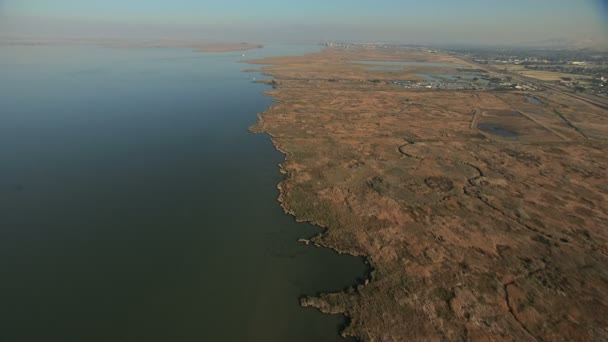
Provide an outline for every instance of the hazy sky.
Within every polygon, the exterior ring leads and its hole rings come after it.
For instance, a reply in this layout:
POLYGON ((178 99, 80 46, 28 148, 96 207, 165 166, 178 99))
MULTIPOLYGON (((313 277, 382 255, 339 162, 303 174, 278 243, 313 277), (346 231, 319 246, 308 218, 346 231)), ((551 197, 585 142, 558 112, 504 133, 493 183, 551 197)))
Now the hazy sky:
POLYGON ((367 0, 298 0, 219 0, 215 1, 187 0, 107 0, 103 1, 71 0, 0 0, 0 34, 52 35, 77 37, 82 36, 127 37, 175 37, 238 41, 243 40, 264 42, 273 41, 308 41, 339 40, 449 43, 522 43, 550 39, 596 39, 608 36, 606 12, 602 7, 603 0, 367 0))

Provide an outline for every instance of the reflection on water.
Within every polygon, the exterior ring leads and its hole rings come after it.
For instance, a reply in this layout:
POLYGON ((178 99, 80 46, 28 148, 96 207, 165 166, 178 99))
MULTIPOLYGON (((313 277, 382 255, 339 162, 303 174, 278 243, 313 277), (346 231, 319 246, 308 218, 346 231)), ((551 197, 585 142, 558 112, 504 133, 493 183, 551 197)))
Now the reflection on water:
MULTIPOLYGON (((284 214, 277 203, 278 164, 283 159, 265 135, 248 134, 247 129, 272 100, 259 94, 269 88, 249 82, 254 75, 239 72, 246 67, 240 53, 201 54, 178 49, 120 49, 81 47, 4 47, 0 59, 0 94, 2 105, 0 124, 0 252, 2 341, 335 341, 342 318, 299 307, 299 295, 342 289, 366 273, 362 260, 295 243, 298 238, 312 236, 319 231, 284 214)), ((281 47, 247 52, 251 58, 282 54, 298 54, 316 49, 309 47, 281 47)))

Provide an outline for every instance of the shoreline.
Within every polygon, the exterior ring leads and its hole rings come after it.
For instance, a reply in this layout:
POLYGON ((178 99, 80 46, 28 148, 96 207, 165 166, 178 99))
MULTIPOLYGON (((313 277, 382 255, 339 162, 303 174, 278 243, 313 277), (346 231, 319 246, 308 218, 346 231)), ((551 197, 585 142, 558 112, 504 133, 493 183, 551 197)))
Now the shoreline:
MULTIPOLYGON (((326 248, 331 250, 340 255, 348 255, 357 258, 361 258, 367 269, 362 278, 357 278, 354 284, 346 285, 342 290, 331 292, 320 292, 315 295, 300 295, 299 300, 301 308, 314 308, 324 314, 331 315, 340 315, 344 317, 344 324, 338 331, 338 335, 344 338, 357 338, 357 336, 345 333, 352 324, 353 318, 346 308, 337 308, 327 304, 326 297, 334 295, 344 295, 362 290, 366 286, 373 281, 376 270, 369 256, 352 250, 343 249, 338 246, 329 245, 323 242, 323 237, 330 228, 321 222, 317 221, 304 219, 297 215, 295 211, 289 207, 286 198, 288 191, 285 187, 288 183, 291 176, 285 165, 290 159, 290 153, 282 146, 278 142, 275 136, 271 133, 260 128, 264 119, 263 115, 269 112, 273 108, 282 104, 271 92, 280 88, 275 77, 260 70, 245 70, 242 72, 258 72, 263 75, 272 78, 259 80, 256 82, 273 87, 273 89, 263 92, 262 95, 272 98, 273 105, 269 107, 261 113, 257 113, 257 122, 248 128, 249 132, 253 134, 264 134, 268 135, 274 148, 284 156, 283 162, 278 165, 279 171, 283 176, 282 180, 276 185, 279 195, 277 198, 277 202, 285 214, 293 217, 296 222, 301 223, 307 223, 317 227, 320 231, 312 237, 308 239, 300 239, 297 243, 303 243, 307 245, 312 245, 316 248, 326 248)), ((244 61, 249 64, 256 64, 249 61, 244 61)))
MULTIPOLYGON (((585 318, 604 316, 608 308, 564 298, 558 290, 569 286, 568 278, 581 284, 568 290, 574 298, 583 293, 597 293, 606 285, 586 272, 600 272, 601 262, 586 264, 581 254, 602 260, 605 213, 602 189, 597 187, 606 158, 576 131, 602 124, 602 110, 579 102, 580 112, 565 106, 570 100, 558 94, 533 93, 544 101, 542 106, 531 104, 525 91, 414 90, 395 86, 419 73, 446 73, 445 67, 432 65, 461 60, 413 49, 397 50, 359 49, 355 50, 326 49, 322 52, 292 57, 272 57, 253 61, 270 80, 259 81, 273 87, 264 93, 276 104, 260 113, 250 132, 268 134, 276 150, 285 156, 279 167, 284 179, 277 185, 282 210, 299 222, 307 222, 325 230, 306 242, 364 259, 371 268, 366 280, 344 290, 299 298, 302 307, 313 307, 326 314, 340 314, 350 318, 341 335, 371 340, 466 339, 536 338, 553 339, 564 333, 573 338, 592 338, 589 334, 600 322, 581 325, 569 318, 573 311, 585 318), (366 60, 426 60, 427 64, 389 72, 376 71, 349 61, 366 60), (508 126, 519 134, 508 141, 471 125, 478 109, 488 113, 482 120, 508 126), (576 114, 576 130, 554 118, 553 108, 560 108, 560 114, 572 121, 576 114), (587 193, 584 200, 570 197, 582 186, 587 193), (575 185, 552 175, 564 175, 578 179, 575 185), (554 320, 551 327, 542 324, 547 320, 554 320), (575 227, 585 227, 583 236, 575 227), (583 169, 587 178, 578 176, 583 169)), ((601 135, 591 130, 585 134, 601 135)))
MULTIPOLYGON (((283 163, 279 164, 279 172, 283 175, 283 179, 276 186, 279 192, 277 202, 285 214, 291 216, 298 223, 307 223, 322 230, 309 239, 300 239, 297 243, 302 243, 315 248, 326 248, 331 250, 340 255, 348 255, 357 258, 361 258, 367 269, 363 278, 357 278, 354 284, 346 285, 343 290, 330 292, 319 292, 315 295, 302 295, 298 298, 301 308, 313 308, 324 314, 331 315, 340 315, 344 317, 344 323, 338 331, 338 335, 344 338, 357 338, 357 336, 345 333, 352 323, 353 318, 346 308, 338 308, 327 304, 327 296, 346 294, 359 291, 373 281, 375 272, 375 268, 368 255, 360 254, 350 251, 341 249, 337 246, 332 246, 324 243, 322 239, 330 227, 325 226, 320 222, 313 221, 300 218, 293 210, 288 207, 286 199, 287 191, 284 187, 289 176, 289 173, 283 164, 287 161, 289 153, 280 146, 269 132, 255 130, 256 123, 248 129, 253 134, 264 134, 268 135, 275 149, 285 156, 283 163)), ((260 113, 257 120, 261 120, 260 113)), ((265 93, 264 96, 270 96, 265 93)))

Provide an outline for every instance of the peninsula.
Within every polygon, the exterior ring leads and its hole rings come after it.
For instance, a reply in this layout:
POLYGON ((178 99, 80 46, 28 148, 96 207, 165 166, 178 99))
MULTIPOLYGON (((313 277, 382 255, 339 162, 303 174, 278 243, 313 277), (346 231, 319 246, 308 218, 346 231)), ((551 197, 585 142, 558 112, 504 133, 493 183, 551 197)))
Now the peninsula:
POLYGON ((276 147, 286 155, 281 167, 285 177, 279 186, 281 206, 300 221, 307 221, 328 229, 311 242, 344 253, 367 257, 374 270, 367 281, 346 291, 301 298, 301 304, 329 314, 345 314, 351 322, 342 333, 366 341, 512 340, 521 341, 560 340, 595 341, 608 339, 608 155, 608 112, 603 106, 538 82, 523 80, 517 84, 496 70, 432 50, 359 47, 331 48, 310 55, 254 60, 271 79, 273 89, 267 92, 278 103, 263 113, 251 131, 270 134, 276 147))

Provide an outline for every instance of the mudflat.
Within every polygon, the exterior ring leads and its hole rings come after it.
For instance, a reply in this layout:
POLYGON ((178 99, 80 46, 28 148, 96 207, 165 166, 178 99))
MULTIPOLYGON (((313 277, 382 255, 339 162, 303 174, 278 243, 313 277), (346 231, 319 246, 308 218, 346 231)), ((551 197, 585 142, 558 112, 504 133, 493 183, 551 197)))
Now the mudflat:
POLYGON ((418 81, 421 74, 457 74, 462 70, 482 67, 449 56, 417 50, 395 49, 327 49, 322 52, 303 56, 255 60, 272 79, 273 90, 267 92, 278 103, 263 113, 251 131, 269 133, 276 147, 285 154, 279 199, 286 213, 328 229, 311 242, 345 253, 367 257, 373 269, 368 280, 344 292, 302 298, 301 304, 329 313, 341 313, 350 317, 350 324, 342 333, 366 341, 456 340, 608 340, 608 140, 608 110, 548 88, 532 93, 518 91, 407 89, 398 85, 399 80, 418 81), (381 70, 361 61, 412 62, 400 69, 381 70))

